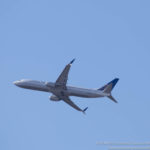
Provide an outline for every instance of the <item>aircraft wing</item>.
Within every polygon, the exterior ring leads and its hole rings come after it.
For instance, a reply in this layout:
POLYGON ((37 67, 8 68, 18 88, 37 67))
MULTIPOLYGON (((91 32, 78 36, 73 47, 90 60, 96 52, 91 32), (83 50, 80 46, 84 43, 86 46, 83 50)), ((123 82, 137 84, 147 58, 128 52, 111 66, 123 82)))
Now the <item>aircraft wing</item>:
POLYGON ((55 86, 66 87, 67 82, 68 78, 69 71, 71 67, 71 64, 76 60, 74 59, 67 65, 66 66, 58 78, 55 83, 55 86))
POLYGON ((87 107, 83 110, 79 108, 76 104, 71 101, 69 97, 67 97, 67 96, 63 98, 64 103, 65 102, 75 109, 84 113, 86 112, 84 111, 86 111, 88 107, 87 107))

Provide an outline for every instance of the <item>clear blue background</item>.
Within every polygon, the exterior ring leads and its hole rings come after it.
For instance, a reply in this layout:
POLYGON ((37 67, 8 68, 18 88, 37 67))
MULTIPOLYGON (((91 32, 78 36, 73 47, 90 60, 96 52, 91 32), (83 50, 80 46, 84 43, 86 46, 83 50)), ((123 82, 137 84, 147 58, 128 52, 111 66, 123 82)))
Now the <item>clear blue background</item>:
POLYGON ((53 1, 47 0, 0 0, 0 7, 0 84, 1 89, 0 112, 0 150, 41 150, 60 149, 65 150, 69 149, 74 150, 78 149, 95 150, 103 149, 106 150, 107 146, 102 146, 95 144, 98 142, 141 142, 149 141, 150 137, 150 97, 149 92, 150 78, 150 1, 146 0, 126 0, 122 1, 118 0, 106 0, 101 1, 97 0, 77 0, 73 1, 65 0, 64 1, 58 0, 53 1), (71 85, 89 88, 99 88, 114 78, 119 76, 120 80, 114 89, 113 94, 119 103, 115 104, 107 98, 87 99, 72 97, 72 100, 82 108, 88 106, 87 115, 78 112, 62 102, 52 102, 47 98, 52 94, 21 89, 13 85, 13 81, 21 79, 31 79, 47 81, 55 81, 66 64, 74 58, 76 58, 69 75, 68 85, 71 85))

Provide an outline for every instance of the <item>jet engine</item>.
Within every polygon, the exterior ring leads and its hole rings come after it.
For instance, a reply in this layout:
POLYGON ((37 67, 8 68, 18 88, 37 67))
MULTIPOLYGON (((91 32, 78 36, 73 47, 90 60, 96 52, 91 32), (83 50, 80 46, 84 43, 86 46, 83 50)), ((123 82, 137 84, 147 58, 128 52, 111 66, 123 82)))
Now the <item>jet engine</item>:
POLYGON ((56 95, 53 95, 49 97, 50 100, 55 101, 60 101, 60 97, 59 99, 56 95))

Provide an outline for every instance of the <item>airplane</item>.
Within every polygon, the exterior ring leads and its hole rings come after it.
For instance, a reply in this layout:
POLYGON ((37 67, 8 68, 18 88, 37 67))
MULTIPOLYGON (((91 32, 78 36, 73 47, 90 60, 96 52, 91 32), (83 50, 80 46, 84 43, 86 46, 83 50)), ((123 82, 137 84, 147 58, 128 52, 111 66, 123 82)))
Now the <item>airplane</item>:
POLYGON ((36 90, 40 91, 49 92, 53 94, 49 97, 50 100, 55 101, 59 101, 61 100, 73 107, 75 109, 85 114, 85 112, 88 108, 82 109, 76 105, 72 100, 71 102, 70 96, 74 96, 86 98, 94 98, 103 97, 107 97, 116 103, 118 103, 117 102, 113 96, 112 97, 111 92, 115 86, 119 79, 120 78, 116 78, 107 84, 102 87, 98 89, 91 89, 75 87, 71 86, 67 86, 68 75, 70 70, 71 66, 75 60, 74 58, 70 63, 66 65, 64 69, 56 81, 57 82, 47 82, 32 80, 25 79, 16 81, 14 83, 16 86, 27 89, 36 90))

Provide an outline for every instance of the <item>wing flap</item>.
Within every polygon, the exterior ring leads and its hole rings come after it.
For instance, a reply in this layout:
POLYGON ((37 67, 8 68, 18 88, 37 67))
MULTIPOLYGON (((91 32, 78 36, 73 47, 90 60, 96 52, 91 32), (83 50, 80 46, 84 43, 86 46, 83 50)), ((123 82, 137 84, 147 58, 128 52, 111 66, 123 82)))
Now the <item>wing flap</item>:
POLYGON ((84 113, 86 112, 84 111, 86 111, 88 107, 87 107, 83 110, 77 106, 74 102, 71 101, 69 97, 64 97, 63 100, 65 102, 69 105, 75 109, 84 113))

